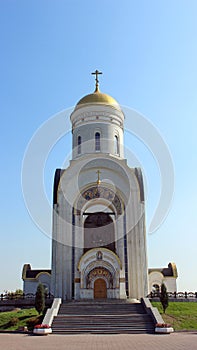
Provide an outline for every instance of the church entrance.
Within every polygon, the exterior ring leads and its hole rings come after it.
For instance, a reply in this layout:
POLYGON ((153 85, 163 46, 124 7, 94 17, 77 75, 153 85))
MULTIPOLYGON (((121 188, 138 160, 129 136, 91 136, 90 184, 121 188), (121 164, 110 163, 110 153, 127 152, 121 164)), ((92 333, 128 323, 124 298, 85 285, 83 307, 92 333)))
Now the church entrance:
POLYGON ((94 213, 89 213, 84 223, 84 253, 93 248, 100 247, 107 248, 115 252, 115 232, 114 225, 113 221, 111 217, 108 213, 101 212, 98 212, 94 213))
POLYGON ((79 294, 80 299, 120 299, 120 280, 121 262, 118 256, 113 252, 108 249, 99 247, 87 251, 80 259, 78 266, 79 275, 80 281, 75 283, 76 293, 80 293, 79 294))
POLYGON ((101 278, 99 278, 95 280, 94 285, 94 299, 106 299, 107 297, 107 288, 105 280, 101 278))

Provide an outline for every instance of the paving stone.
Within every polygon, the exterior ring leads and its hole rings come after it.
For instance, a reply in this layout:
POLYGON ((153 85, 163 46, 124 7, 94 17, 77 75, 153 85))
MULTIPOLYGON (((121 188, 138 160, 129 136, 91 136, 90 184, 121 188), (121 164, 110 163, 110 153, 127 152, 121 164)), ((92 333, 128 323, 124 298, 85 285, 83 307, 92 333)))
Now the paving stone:
POLYGON ((0 334, 0 350, 55 350, 128 350, 181 350, 197 350, 197 332, 191 333, 176 333, 168 335, 149 335, 145 334, 139 335, 76 335, 59 335, 35 336, 20 334, 0 334))

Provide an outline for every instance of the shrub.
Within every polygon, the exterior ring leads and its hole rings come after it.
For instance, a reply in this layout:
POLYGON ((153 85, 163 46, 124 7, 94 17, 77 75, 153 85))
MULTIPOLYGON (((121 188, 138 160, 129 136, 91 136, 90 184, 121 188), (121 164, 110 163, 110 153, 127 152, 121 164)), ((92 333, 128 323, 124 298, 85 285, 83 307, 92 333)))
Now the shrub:
POLYGON ((35 300, 35 307, 38 313, 40 314, 44 311, 45 307, 45 291, 44 287, 40 282, 37 288, 35 300))
POLYGON ((26 322, 26 324, 29 330, 33 330, 34 327, 41 322, 42 322, 42 316, 36 316, 38 317, 33 317, 28 319, 26 322))
POLYGON ((160 301, 161 302, 163 309, 164 314, 168 306, 168 295, 166 287, 164 283, 163 282, 161 286, 160 301))
POLYGON ((19 320, 17 317, 12 317, 9 322, 8 326, 10 327, 15 326, 18 324, 19 320))

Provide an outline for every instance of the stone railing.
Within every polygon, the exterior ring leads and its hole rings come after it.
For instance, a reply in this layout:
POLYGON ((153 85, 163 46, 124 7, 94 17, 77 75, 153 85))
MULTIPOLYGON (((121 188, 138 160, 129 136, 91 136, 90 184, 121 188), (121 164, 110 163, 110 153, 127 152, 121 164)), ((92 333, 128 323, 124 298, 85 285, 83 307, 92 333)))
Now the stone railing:
POLYGON ((43 320, 42 324, 47 324, 47 325, 51 326, 53 321, 54 317, 57 316, 61 303, 61 298, 54 298, 51 308, 47 310, 46 314, 43 320))
POLYGON ((157 308, 152 306, 148 298, 142 298, 141 301, 142 304, 146 310, 146 311, 151 317, 154 322, 155 325, 159 323, 164 323, 163 319, 159 312, 157 308))

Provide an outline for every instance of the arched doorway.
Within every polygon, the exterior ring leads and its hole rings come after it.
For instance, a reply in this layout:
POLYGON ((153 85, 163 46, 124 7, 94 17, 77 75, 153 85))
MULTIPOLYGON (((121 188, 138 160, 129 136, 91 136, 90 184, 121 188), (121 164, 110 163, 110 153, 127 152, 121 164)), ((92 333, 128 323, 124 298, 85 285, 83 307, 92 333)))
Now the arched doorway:
POLYGON ((124 280, 120 286, 120 273, 122 266, 121 262, 118 256, 113 252, 108 249, 104 248, 94 248, 87 251, 81 258, 78 265, 78 269, 80 276, 80 284, 79 289, 80 295, 80 299, 92 299, 96 298, 119 299, 120 297, 120 287, 122 292, 121 297, 124 292, 124 297, 126 297, 124 287, 125 285, 124 280))
POLYGON ((113 221, 111 217, 108 213, 101 212, 98 212, 94 213, 89 213, 84 223, 84 253, 93 248, 100 247, 107 248, 115 252, 115 234, 114 225, 113 221))
POLYGON ((106 299, 107 297, 107 289, 106 282, 103 278, 99 278, 95 280, 94 285, 94 299, 106 299))

